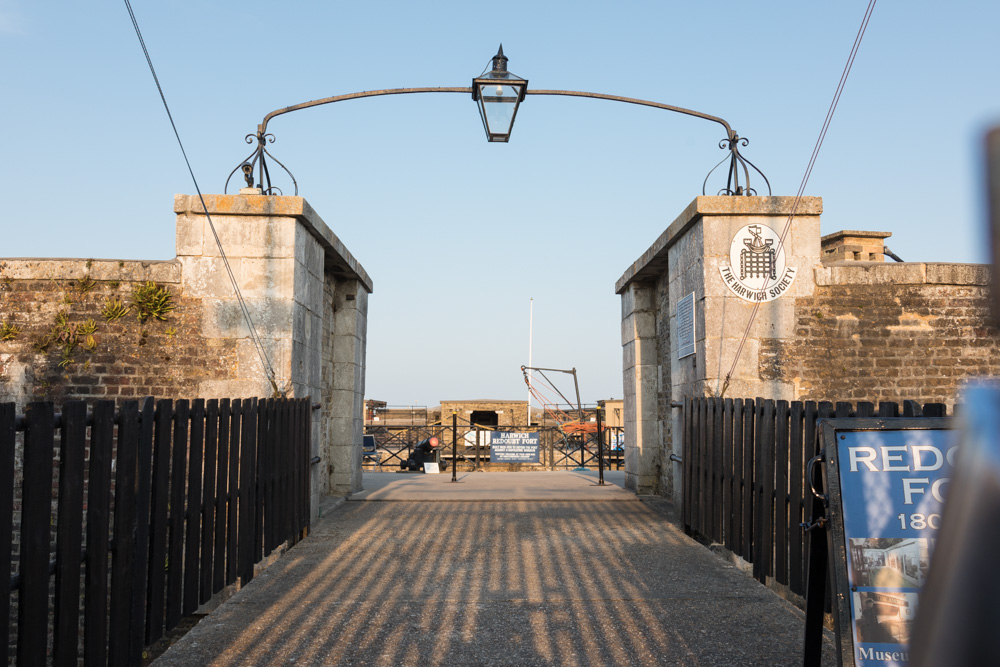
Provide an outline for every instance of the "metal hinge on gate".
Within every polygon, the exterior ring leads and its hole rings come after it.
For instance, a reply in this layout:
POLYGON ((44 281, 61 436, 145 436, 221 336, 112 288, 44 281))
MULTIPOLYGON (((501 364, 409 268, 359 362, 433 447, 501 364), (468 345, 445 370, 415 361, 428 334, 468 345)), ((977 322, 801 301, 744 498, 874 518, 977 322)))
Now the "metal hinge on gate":
MULTIPOLYGON (((800 523, 800 526, 807 532, 817 529, 825 529, 828 522, 828 518, 825 513, 828 503, 827 495, 818 491, 816 487, 815 469, 815 465, 819 463, 825 463, 825 450, 821 450, 818 454, 810 459, 807 465, 806 472, 806 479, 808 480, 809 488, 814 497, 822 502, 824 513, 818 517, 809 519, 808 521, 800 523)), ((814 512, 816 510, 814 502, 814 512)))
POLYGON ((825 515, 820 517, 817 519, 804 522, 798 524, 804 529, 805 533, 818 528, 824 529, 828 521, 827 517, 825 515))

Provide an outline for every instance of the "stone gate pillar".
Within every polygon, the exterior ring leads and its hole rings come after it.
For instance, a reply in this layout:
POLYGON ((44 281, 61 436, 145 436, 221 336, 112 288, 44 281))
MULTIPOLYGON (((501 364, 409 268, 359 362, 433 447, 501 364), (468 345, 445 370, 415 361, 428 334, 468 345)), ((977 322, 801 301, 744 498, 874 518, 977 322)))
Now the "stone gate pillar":
POLYGON ((229 277, 230 269, 253 320, 262 347, 275 371, 278 390, 290 396, 313 398, 313 454, 321 459, 313 468, 314 510, 319 494, 344 494, 361 489, 361 427, 364 386, 367 298, 374 288, 366 271, 303 198, 244 194, 203 196, 215 230, 211 229, 198 196, 176 195, 174 208, 177 216, 177 260, 181 263, 184 294, 202 302, 202 344, 211 346, 222 341, 238 350, 236 363, 225 379, 207 378, 201 383, 199 396, 225 398, 270 396, 274 393, 229 277), (229 269, 215 240, 218 235, 229 269))
POLYGON ((625 432, 625 451, 626 487, 638 493, 648 493, 657 486, 660 466, 661 446, 664 436, 656 408, 660 389, 658 343, 655 316, 655 284, 633 282, 622 293, 622 332, 624 384, 623 421, 625 432))
POLYGON ((689 396, 720 396, 725 376, 733 369, 726 397, 794 399, 796 381, 773 372, 775 346, 770 343, 795 337, 795 297, 811 295, 815 288, 814 268, 820 265, 820 197, 803 197, 782 244, 780 240, 794 202, 792 197, 701 196, 696 198, 617 282, 616 291, 622 298, 626 485, 640 494, 659 494, 680 500, 681 413, 671 406, 689 396), (754 274, 773 268, 776 276, 766 294, 747 288, 754 274), (751 327, 746 331, 756 302, 761 305, 751 327))

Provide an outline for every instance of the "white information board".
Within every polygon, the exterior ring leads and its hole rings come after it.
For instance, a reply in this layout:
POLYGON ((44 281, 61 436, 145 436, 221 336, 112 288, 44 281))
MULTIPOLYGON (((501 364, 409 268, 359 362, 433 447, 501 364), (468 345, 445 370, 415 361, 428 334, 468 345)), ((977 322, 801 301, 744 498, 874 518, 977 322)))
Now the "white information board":
POLYGON ((692 292, 681 298, 677 305, 676 312, 678 350, 677 355, 678 360, 695 354, 695 323, 694 310, 695 306, 694 293, 692 292))

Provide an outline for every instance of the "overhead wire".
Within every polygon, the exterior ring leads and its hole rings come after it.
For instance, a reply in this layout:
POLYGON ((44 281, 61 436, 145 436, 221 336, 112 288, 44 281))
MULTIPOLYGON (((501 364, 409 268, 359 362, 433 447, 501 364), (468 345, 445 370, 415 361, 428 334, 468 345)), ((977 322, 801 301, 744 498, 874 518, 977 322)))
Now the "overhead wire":
MULTIPOLYGON (((843 71, 806 168, 786 223, 780 236, 776 254, 781 251, 817 159, 845 86, 875 6, 877 0, 870 0, 843 71)), ((761 302, 755 302, 729 371, 726 376, 719 397, 724 397, 757 315, 761 306, 761 302)), ((766 290, 769 286, 766 280, 762 289, 766 290)))
POLYGON ((159 94, 196 191, 229 278, 234 290, 241 311, 250 331, 250 336, 275 396, 285 394, 278 386, 274 369, 268 357, 262 340, 254 324, 247 304, 240 290, 239 286, 213 222, 203 195, 187 155, 161 86, 132 7, 129 0, 124 0, 143 53, 159 94))

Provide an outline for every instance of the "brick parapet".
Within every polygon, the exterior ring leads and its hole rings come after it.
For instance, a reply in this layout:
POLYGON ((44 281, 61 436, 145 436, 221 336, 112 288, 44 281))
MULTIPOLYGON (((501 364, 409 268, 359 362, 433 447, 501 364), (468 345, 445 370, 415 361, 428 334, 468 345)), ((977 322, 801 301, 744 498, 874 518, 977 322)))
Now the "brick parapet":
POLYGON ((17 326, 18 335, 0 342, 0 401, 12 401, 22 408, 30 400, 111 399, 118 401, 145 396, 194 397, 203 378, 226 375, 237 362, 237 347, 222 341, 206 341, 202 333, 199 300, 186 297, 180 288, 180 265, 176 262, 150 262, 107 260, 57 260, 19 259, 0 261, 0 321, 17 326), (119 319, 107 322, 102 313, 109 301, 118 300, 128 306, 134 287, 151 280, 170 291, 173 308, 162 321, 154 317, 139 323, 134 309, 119 319), (40 349, 57 327, 60 314, 65 317, 61 336, 72 335, 92 320, 96 330, 91 335, 75 334, 73 347, 66 353, 66 341, 50 340, 47 349, 40 349))
MULTIPOLYGON (((819 280, 815 295, 795 301, 796 327, 794 338, 763 340, 759 371, 762 377, 794 383, 796 398, 803 400, 896 401, 941 402, 953 407, 964 383, 975 378, 1000 375, 1000 337, 989 316, 988 267, 975 265, 915 264, 878 265, 877 271, 831 272, 838 280, 819 280)), ((826 271, 817 270, 817 276, 831 277, 826 271)))

